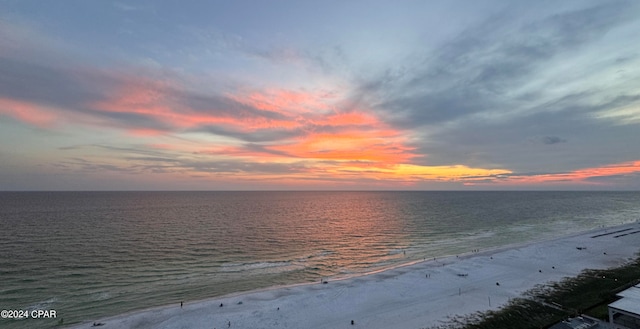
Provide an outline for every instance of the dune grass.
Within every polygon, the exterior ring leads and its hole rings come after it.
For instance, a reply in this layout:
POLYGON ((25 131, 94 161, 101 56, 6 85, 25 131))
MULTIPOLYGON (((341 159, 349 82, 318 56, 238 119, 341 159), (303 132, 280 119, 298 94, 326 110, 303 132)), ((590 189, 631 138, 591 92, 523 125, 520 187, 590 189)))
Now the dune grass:
POLYGON ((529 291, 521 298, 512 300, 509 304, 497 311, 481 312, 466 316, 452 319, 448 322, 434 328, 441 329, 532 329, 547 328, 568 317, 584 314, 605 320, 607 319, 607 305, 616 300, 615 294, 640 282, 640 257, 620 267, 602 270, 586 270, 576 277, 567 278, 559 282, 539 286, 529 291))

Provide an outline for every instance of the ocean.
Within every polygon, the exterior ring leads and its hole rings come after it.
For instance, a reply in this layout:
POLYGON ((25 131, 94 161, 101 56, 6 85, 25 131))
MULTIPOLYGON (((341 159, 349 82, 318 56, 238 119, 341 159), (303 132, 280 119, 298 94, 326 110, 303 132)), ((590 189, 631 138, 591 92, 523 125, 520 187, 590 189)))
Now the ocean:
POLYGON ((595 228, 637 221, 640 217, 640 192, 325 192, 0 192, 0 310, 56 310, 56 319, 28 320, 0 319, 0 328, 52 327, 62 320, 66 325, 161 305, 177 304, 256 289, 358 275, 425 259, 552 238, 595 228))

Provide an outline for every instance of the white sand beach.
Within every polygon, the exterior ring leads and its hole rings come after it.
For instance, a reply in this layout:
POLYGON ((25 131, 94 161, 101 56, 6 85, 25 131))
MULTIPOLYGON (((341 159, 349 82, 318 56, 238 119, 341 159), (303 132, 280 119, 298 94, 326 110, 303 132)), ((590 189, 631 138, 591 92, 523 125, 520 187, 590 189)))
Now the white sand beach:
MULTIPOLYGON (((200 301, 186 301, 181 309, 179 300, 176 304, 108 318, 94 320, 104 324, 98 328, 160 328, 171 329, 194 328, 271 328, 413 328, 426 328, 441 324, 454 315, 462 315, 498 308, 537 285, 577 275, 585 269, 600 269, 618 266, 635 258, 640 248, 640 232, 640 224, 635 223, 586 232, 576 235, 530 244, 477 252, 435 260, 429 260, 373 274, 341 280, 331 280, 326 284, 316 283, 277 288, 200 301)), ((70 328, 92 328, 93 320, 70 328)))

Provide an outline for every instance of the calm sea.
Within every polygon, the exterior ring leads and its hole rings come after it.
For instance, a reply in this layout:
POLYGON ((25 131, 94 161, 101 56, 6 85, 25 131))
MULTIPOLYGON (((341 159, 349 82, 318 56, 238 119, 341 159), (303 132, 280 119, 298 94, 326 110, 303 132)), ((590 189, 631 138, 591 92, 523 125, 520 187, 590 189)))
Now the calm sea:
MULTIPOLYGON (((355 275, 412 261, 564 235, 597 227, 614 225, 640 220, 640 193, 635 192, 18 192, 1 192, 0 200, 0 309, 56 309, 58 319, 37 321, 39 327, 53 326, 62 318, 68 324, 155 306, 190 301, 277 285, 318 281, 322 278, 355 275)), ((1 328, 33 328, 34 320, 0 320, 1 328)))

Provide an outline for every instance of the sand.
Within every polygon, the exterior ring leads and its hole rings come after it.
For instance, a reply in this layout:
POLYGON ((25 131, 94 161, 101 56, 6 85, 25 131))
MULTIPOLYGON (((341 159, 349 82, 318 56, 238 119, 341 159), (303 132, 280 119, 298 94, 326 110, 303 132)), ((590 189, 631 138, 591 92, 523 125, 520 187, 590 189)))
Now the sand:
POLYGON ((427 328, 445 323, 453 316, 470 314, 478 311, 495 310, 537 285, 575 276, 585 269, 601 269, 619 266, 634 259, 640 248, 640 234, 619 235, 640 231, 640 224, 634 223, 613 227, 609 227, 551 240, 484 251, 473 251, 466 254, 421 262, 368 275, 341 280, 329 280, 327 284, 315 283, 276 288, 228 296, 202 301, 186 301, 181 309, 180 303, 83 323, 70 328, 91 328, 94 322, 104 323, 98 328, 160 328, 171 329, 194 328, 267 328, 386 328, 427 328))

